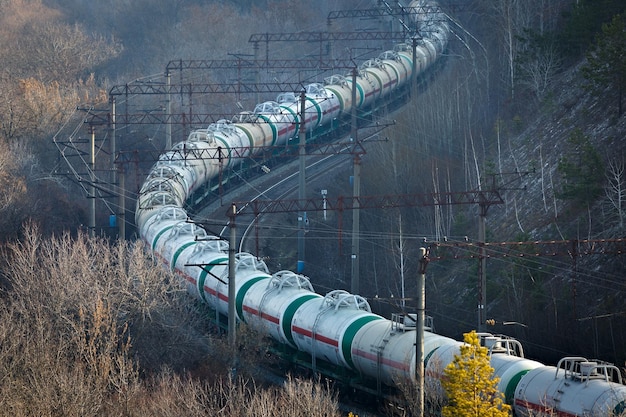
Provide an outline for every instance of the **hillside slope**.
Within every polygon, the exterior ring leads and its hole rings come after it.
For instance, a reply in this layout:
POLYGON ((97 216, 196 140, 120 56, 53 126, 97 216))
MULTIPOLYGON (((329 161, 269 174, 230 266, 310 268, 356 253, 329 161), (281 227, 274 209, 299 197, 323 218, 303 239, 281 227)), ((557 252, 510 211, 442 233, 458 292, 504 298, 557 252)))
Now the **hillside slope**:
POLYGON ((529 172, 526 176, 509 175, 500 177, 506 206, 491 209, 487 219, 488 239, 493 242, 546 240, 567 241, 562 243, 518 246, 511 253, 512 257, 488 261, 488 291, 495 293, 489 297, 488 315, 503 321, 516 321, 528 325, 513 331, 527 340, 531 350, 553 358, 574 353, 622 364, 626 358, 624 349, 626 334, 623 317, 626 311, 624 274, 626 263, 624 255, 616 254, 620 245, 598 242, 592 245, 575 245, 571 240, 624 238, 624 228, 615 206, 608 198, 616 195, 610 188, 611 184, 623 184, 626 180, 623 172, 617 175, 610 167, 623 166, 625 145, 626 118, 617 116, 617 107, 613 92, 609 91, 598 97, 582 87, 585 83, 580 71, 584 63, 580 63, 560 75, 549 99, 537 107, 532 116, 516 121, 524 127, 518 133, 506 136, 500 143, 500 156, 494 155, 498 165, 497 171, 502 173, 529 172), (559 161, 569 160, 582 166, 582 146, 573 144, 571 139, 578 131, 586 138, 601 158, 602 165, 592 167, 592 173, 603 179, 603 188, 596 199, 584 194, 575 199, 562 199, 565 180, 559 161), (519 254, 542 253, 537 257, 527 256, 522 259, 519 254), (606 254, 584 255, 587 250, 606 254), (575 249, 578 256, 571 256, 575 249))

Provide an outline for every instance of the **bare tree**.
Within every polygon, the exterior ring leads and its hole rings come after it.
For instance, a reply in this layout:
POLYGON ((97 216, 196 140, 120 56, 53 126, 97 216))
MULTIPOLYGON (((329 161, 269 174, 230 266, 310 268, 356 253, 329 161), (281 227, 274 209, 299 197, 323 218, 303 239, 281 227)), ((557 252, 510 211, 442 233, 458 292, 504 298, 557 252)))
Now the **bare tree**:
POLYGON ((551 86, 555 74, 560 70, 562 61, 555 44, 550 42, 531 53, 523 60, 523 64, 519 66, 520 70, 520 82, 528 87, 539 100, 542 100, 551 86))
POLYGON ((626 165, 623 159, 613 158, 609 158, 607 164, 607 170, 606 175, 607 183, 605 186, 605 193, 606 201, 611 211, 613 212, 617 227, 621 231, 624 225, 625 208, 626 200, 626 165))

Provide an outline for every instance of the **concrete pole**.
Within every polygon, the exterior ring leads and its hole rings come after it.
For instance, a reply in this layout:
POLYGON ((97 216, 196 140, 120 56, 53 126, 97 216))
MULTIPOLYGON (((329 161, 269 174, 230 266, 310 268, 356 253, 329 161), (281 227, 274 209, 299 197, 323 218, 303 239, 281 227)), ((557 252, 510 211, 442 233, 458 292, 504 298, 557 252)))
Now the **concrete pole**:
POLYGON ((232 204, 229 215, 230 219, 230 232, 228 266, 228 344, 233 356, 232 359, 231 369, 234 374, 237 362, 236 347, 236 314, 235 310, 236 292, 235 270, 236 240, 236 219, 237 209, 235 204, 232 204))
POLYGON ((417 417, 424 417, 424 404, 425 400, 424 391, 424 338, 425 316, 425 272, 428 261, 426 248, 421 247, 419 251, 419 272, 417 282, 417 313, 415 367, 415 372, 418 395, 417 398, 417 417))
POLYGON ((115 162, 116 162, 116 104, 116 100, 115 96, 111 96, 111 107, 110 130, 111 134, 110 141, 110 160, 111 180, 111 184, 114 185, 117 183, 117 175, 115 162))
MULTIPOLYGON (((300 96, 300 116, 299 139, 299 191, 298 196, 301 201, 306 198, 306 129, 305 124, 306 112, 306 91, 303 89, 300 96)), ((298 249, 297 272, 302 273, 305 267, 305 240, 306 212, 300 212, 298 215, 298 249)))
POLYGON ((90 170, 89 176, 91 185, 90 186, 90 209, 89 224, 88 226, 89 230, 89 234, 91 237, 95 237, 96 219, 96 190, 95 183, 96 179, 95 172, 95 128, 92 126, 90 126, 90 162, 89 166, 90 170))
POLYGON ((119 182, 119 204, 118 223, 118 227, 119 239, 125 239, 125 214, 126 210, 125 197, 125 174, 123 165, 120 164, 119 169, 119 176, 118 174, 119 182))
POLYGON ((351 138, 353 142, 355 152, 353 160, 353 192, 354 202, 352 230, 351 263, 351 294, 358 294, 360 290, 360 272, 359 268, 360 244, 360 210, 359 206, 360 188, 360 181, 361 159, 359 155, 357 145, 358 141, 357 110, 356 80, 358 73, 356 66, 352 73, 352 85, 351 98, 352 102, 351 117, 351 138))
POLYGON ((172 148, 172 128, 171 101, 171 75, 169 71, 165 74, 166 78, 166 114, 165 137, 165 143, 166 151, 172 148))
POLYGON ((485 246, 486 240, 486 218, 488 205, 484 204, 480 204, 479 207, 478 239, 479 251, 479 276, 478 299, 478 332, 483 332, 485 323, 485 310, 487 301, 486 298, 486 250, 485 246))
POLYGON ((111 182, 112 186, 118 185, 118 211, 117 213, 118 239, 125 239, 125 185, 123 168, 122 164, 118 167, 116 164, 116 156, 117 151, 116 144, 116 97, 112 95, 111 100, 111 157, 111 182))

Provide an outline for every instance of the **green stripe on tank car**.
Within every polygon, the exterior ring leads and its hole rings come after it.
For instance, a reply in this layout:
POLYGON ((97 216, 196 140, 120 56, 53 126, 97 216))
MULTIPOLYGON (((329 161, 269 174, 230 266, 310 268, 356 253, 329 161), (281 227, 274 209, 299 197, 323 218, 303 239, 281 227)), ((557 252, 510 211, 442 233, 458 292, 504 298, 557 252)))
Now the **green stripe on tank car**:
POLYGON ((241 321, 245 322, 243 311, 243 302, 245 295, 252 285, 264 279, 269 278, 266 276, 260 276, 262 277, 257 277, 249 279, 246 283, 241 286, 236 296, 236 309, 241 321))
POLYGON ((352 344, 357 332, 366 324, 373 321, 382 319, 382 317, 372 315, 362 317, 356 320, 350 324, 344 333, 342 340, 342 350, 344 358, 348 364, 352 369, 356 370, 352 358, 352 349, 351 351, 352 344))
POLYGON ((175 226, 171 225, 163 229, 158 233, 157 234, 153 240, 152 245, 152 251, 155 251, 157 242, 164 233, 168 231, 174 227, 175 226))
POLYGON ((399 84, 400 82, 400 74, 398 70, 397 70, 395 65, 390 64, 386 65, 391 68, 395 75, 396 84, 399 84))
POLYGON ((177 262, 177 259, 183 251, 189 247, 198 243, 197 241, 191 241, 181 246, 174 254, 172 258, 172 261, 170 266, 172 271, 174 271, 176 262, 177 262))
POLYGON ((238 126, 240 130, 242 130, 245 134, 249 142, 249 149, 252 151, 254 148, 255 147, 254 142, 252 135, 247 128, 244 128, 240 126, 238 126))
POLYGON ((529 369, 527 370, 523 370, 514 375, 509 381, 505 389, 505 402, 510 405, 514 403, 514 396, 516 388, 519 382, 524 375, 530 371, 529 369))
POLYGON ((399 54, 400 57, 405 60, 409 63, 409 69, 411 69, 412 71, 413 65, 413 60, 411 59, 407 56, 403 54, 399 54))
POLYGON ((272 142, 270 146, 271 146, 275 145, 277 138, 278 134, 277 129, 275 123, 271 122, 269 118, 263 115, 256 115, 263 120, 268 124, 270 125, 272 132, 272 142))
POLYGON ((295 112, 289 107, 285 106, 279 106, 283 109, 288 111, 292 116, 295 124, 295 128, 294 132, 297 134, 299 131, 299 126, 300 122, 299 115, 295 112))
MULTIPOLYGON (((225 148, 226 152, 227 164, 226 162, 225 167, 229 167, 231 162, 231 151, 230 147, 226 141, 222 138, 216 137, 215 139, 224 145, 223 148, 225 148)), ((217 155, 222 157, 225 155, 217 155)))
POLYGON ((282 325, 283 331, 286 337, 291 344, 295 347, 295 344, 291 330, 292 321, 296 311, 306 302, 312 299, 322 297, 315 294, 309 294, 298 298, 290 303, 288 307, 285 310, 283 317, 282 325))
POLYGON ((337 99, 339 103, 341 112, 344 112, 345 108, 345 104, 342 95, 337 92, 339 91, 337 91, 332 88, 329 88, 327 87, 325 88, 335 94, 335 96, 337 99))
MULTIPOLYGON (((358 90, 359 94, 356 94, 357 98, 355 99, 359 101, 358 105, 357 103, 352 103, 352 105, 357 107, 357 108, 362 106, 365 99, 365 94, 363 91, 363 86, 362 88, 358 81, 357 80, 356 86, 357 91, 358 90)), ((350 89, 354 88, 352 81, 352 79, 345 79, 347 80, 345 81, 350 83, 350 89)), ((349 93, 352 94, 352 92, 349 93)))
POLYGON ((204 290, 204 284, 207 276, 212 268, 219 265, 223 265, 221 264, 228 261, 228 257, 222 257, 224 258, 219 258, 206 265, 202 268, 202 272, 200 273, 199 278, 197 284, 199 293, 202 300, 208 304, 204 290))
POLYGON ((425 357, 424 362, 424 367, 425 369, 431 357, 434 353, 439 347, 438 347, 429 352, 428 355, 425 357))
POLYGON ((357 89, 359 92, 360 97, 360 101, 357 107, 361 107, 363 105, 365 98, 365 94, 363 89, 359 83, 357 81, 357 89))
POLYGON ((312 103, 315 108, 317 111, 318 116, 317 119, 317 126, 314 127, 316 127, 320 125, 322 121, 323 117, 323 113, 322 110, 317 101, 314 100, 307 97, 307 100, 311 103, 312 103))
POLYGON ((626 410, 626 401, 622 401, 614 408, 613 413, 613 415, 618 416, 623 415, 623 414, 626 410))

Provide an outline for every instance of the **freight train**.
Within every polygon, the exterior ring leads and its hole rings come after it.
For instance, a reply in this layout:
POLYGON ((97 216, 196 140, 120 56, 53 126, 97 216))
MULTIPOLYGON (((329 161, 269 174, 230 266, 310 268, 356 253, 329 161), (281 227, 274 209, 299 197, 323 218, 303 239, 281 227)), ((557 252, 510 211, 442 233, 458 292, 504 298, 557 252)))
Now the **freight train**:
MULTIPOLYGON (((295 93, 280 94, 277 99, 257 105, 253 112, 243 113, 191 133, 188 138, 163 154, 151 170, 141 189, 136 208, 136 224, 141 236, 156 258, 185 282, 190 292, 208 304, 220 315, 228 315, 229 244, 190 222, 183 205, 193 193, 225 169, 236 167, 246 158, 272 146, 282 145, 297 137, 302 124, 312 131, 350 113, 354 107, 361 109, 389 100, 406 88, 412 79, 425 71, 439 59, 446 48, 450 31, 448 20, 432 0, 414 0, 408 5, 415 13, 417 24, 427 28, 417 45, 402 44, 361 65, 355 78, 341 73, 305 87, 304 112, 295 93)), ((277 342, 306 356, 313 370, 321 369, 323 363, 375 382, 375 386, 392 386, 415 378, 415 323, 410 316, 397 316, 390 320, 373 313, 366 298, 337 289, 324 295, 316 293, 307 277, 290 271, 270 272, 262 259, 247 253, 238 253, 234 264, 236 319, 271 337, 277 342)), ((626 409, 626 390, 615 367, 581 358, 565 358, 555 367, 524 358, 522 347, 514 339, 483 334, 482 341, 489 348, 491 364, 499 381, 499 388, 518 416, 598 416, 621 415, 626 409)), ((425 375, 437 381, 445 367, 459 351, 460 342, 425 330, 424 339, 425 375)))

